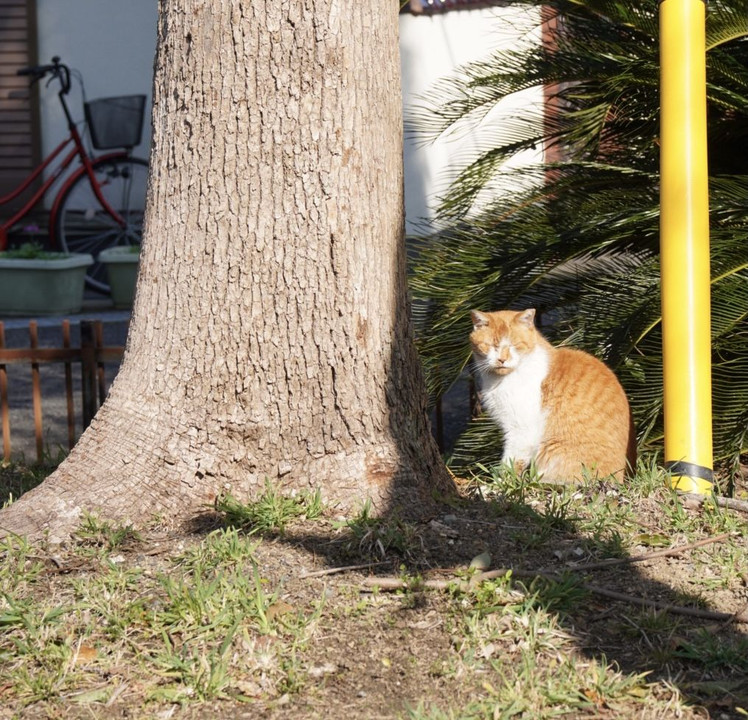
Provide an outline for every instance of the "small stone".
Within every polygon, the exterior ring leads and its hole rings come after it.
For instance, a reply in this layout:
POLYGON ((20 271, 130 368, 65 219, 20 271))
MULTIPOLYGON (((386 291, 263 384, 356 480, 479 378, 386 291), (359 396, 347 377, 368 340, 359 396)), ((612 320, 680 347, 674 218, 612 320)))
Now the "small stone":
POLYGON ((476 556, 471 560, 470 567, 472 569, 485 570, 489 568, 491 564, 491 555, 487 552, 483 552, 476 556))

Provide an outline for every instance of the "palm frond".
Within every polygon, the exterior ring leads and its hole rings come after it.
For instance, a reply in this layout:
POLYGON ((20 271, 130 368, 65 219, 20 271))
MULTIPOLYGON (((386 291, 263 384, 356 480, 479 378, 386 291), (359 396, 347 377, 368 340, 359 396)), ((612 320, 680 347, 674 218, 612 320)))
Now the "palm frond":
MULTIPOLYGON (((656 4, 623 3, 616 0, 556 0, 540 1, 520 0, 536 21, 554 19, 544 45, 523 43, 465 67, 440 83, 426 99, 416 119, 424 136, 467 133, 481 125, 484 143, 464 158, 461 171, 443 199, 440 217, 447 229, 416 242, 411 275, 418 339, 433 398, 444 392, 464 370, 468 359, 469 310, 535 306, 549 338, 585 347, 614 366, 629 395, 643 444, 656 445, 662 439, 662 369, 659 283, 658 21, 656 4), (499 115, 504 99, 532 88, 543 89, 556 111, 549 116, 532 107, 508 119, 493 137, 484 127, 499 115), (564 162, 508 169, 507 160, 530 147, 559 147, 564 162), (515 189, 477 208, 488 187, 501 187, 503 182, 515 189)), ((748 447, 748 235, 748 19, 744 0, 713 0, 707 7, 707 59, 710 173, 713 370, 715 456, 734 462, 748 447)), ((499 439, 494 423, 474 422, 455 450, 454 463, 496 456, 499 439)))

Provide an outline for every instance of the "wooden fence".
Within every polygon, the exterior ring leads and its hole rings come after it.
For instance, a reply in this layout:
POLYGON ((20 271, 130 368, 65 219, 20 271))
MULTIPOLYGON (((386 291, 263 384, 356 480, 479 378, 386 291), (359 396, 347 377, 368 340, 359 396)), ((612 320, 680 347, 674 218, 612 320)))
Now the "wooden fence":
POLYGON ((0 321, 0 418, 2 426, 3 457, 7 462, 11 455, 11 436, 7 365, 27 364, 30 369, 33 418, 37 460, 41 462, 44 456, 42 404, 42 386, 40 368, 41 364, 60 363, 64 365, 64 391, 66 406, 68 447, 72 448, 76 440, 75 423, 75 408, 73 386, 73 364, 80 364, 81 377, 81 426, 84 430, 88 426, 107 393, 104 363, 120 363, 124 350, 121 346, 103 346, 103 323, 99 321, 81 320, 80 325, 80 343, 78 347, 72 347, 70 320, 65 320, 61 322, 62 338, 62 347, 40 347, 37 321, 29 321, 29 347, 19 348, 6 348, 4 323, 0 321))

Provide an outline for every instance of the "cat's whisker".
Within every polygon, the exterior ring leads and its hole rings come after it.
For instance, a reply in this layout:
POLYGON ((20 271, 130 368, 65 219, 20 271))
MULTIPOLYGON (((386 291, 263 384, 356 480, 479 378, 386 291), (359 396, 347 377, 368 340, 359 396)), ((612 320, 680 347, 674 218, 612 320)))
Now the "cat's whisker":
POLYGON ((480 373, 491 368, 492 364, 486 359, 480 360, 474 359, 473 366, 476 372, 480 373))

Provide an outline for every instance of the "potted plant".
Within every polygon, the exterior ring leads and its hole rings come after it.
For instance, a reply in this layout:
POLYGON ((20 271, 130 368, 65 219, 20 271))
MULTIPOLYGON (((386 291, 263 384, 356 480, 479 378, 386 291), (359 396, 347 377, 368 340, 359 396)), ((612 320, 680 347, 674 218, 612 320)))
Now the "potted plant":
POLYGON ((114 308, 127 308, 132 307, 138 270, 140 245, 131 246, 120 246, 107 249, 99 253, 97 260, 106 267, 114 308))
POLYGON ((12 316, 65 314, 78 312, 82 306, 86 269, 94 263, 92 256, 86 253, 62 253, 43 250, 38 243, 26 243, 18 248, 0 252, 0 315, 12 316))

